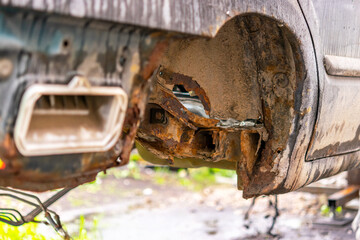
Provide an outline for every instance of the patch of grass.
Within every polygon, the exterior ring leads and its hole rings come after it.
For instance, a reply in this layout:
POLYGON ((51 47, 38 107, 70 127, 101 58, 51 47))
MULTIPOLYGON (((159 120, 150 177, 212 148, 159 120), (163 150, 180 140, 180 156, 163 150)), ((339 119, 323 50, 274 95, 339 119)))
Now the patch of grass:
POLYGON ((232 178, 235 176, 236 176, 236 171, 232 170, 220 169, 214 168, 210 168, 210 170, 215 176, 219 176, 223 177, 232 178))
POLYGON ((87 192, 92 193, 96 193, 101 190, 101 186, 102 182, 101 177, 98 176, 94 181, 84 184, 79 186, 79 188, 87 192))
POLYGON ((95 215, 92 220, 92 226, 89 228, 86 227, 86 220, 84 216, 82 215, 81 215, 79 220, 79 229, 77 234, 73 234, 72 239, 75 240, 82 240, 95 239, 100 240, 101 238, 101 236, 99 230, 98 231, 99 220, 95 215))
POLYGON ((49 239, 51 240, 56 238, 50 238, 44 235, 38 231, 38 224, 34 223, 29 223, 22 225, 24 226, 15 227, 2 222, 0 222, 0 239, 3 240, 12 240, 16 239, 31 240, 43 240, 49 239))
POLYGON ((320 209, 320 212, 322 216, 329 216, 330 212, 330 207, 327 205, 322 205, 320 209))
POLYGON ((143 160, 141 156, 137 153, 132 153, 130 156, 130 161, 142 161, 143 160))
POLYGON ((83 215, 80 216, 79 232, 78 236, 75 236, 75 238, 80 239, 86 239, 88 238, 87 233, 87 231, 85 227, 85 219, 83 215))
POLYGON ((155 175, 154 178, 154 182, 159 185, 164 185, 166 182, 166 178, 163 176, 155 175))
POLYGON ((184 177, 184 173, 181 171, 178 172, 179 179, 180 184, 188 188, 188 189, 197 191, 201 190, 206 187, 214 184, 216 179, 214 174, 213 173, 211 168, 207 168, 203 167, 203 168, 188 169, 188 176, 184 177))
MULTIPOLYGON (((59 240, 64 239, 59 235, 58 235, 52 227, 48 225, 33 223, 27 223, 21 226, 17 227, 1 222, 0 223, 0 240, 15 240, 19 239, 24 240, 59 240)), ((78 227, 78 232, 75 234, 73 234, 71 239, 76 240, 102 239, 98 230, 98 225, 99 221, 97 217, 93 218, 92 226, 88 231, 85 226, 85 220, 84 216, 80 216, 80 219, 78 227)), ((63 227, 66 229, 66 226, 63 227)))
POLYGON ((129 163, 127 165, 120 168, 114 168, 107 170, 107 173, 105 174, 102 172, 98 174, 98 177, 102 178, 107 176, 108 175, 114 176, 116 179, 127 178, 131 178, 139 180, 141 177, 139 165, 139 161, 142 159, 139 154, 131 154, 129 163))
MULTIPOLYGON (((212 168, 206 168, 206 167, 190 169, 179 169, 177 174, 173 174, 167 167, 155 167, 154 169, 155 173, 152 177, 154 183, 159 185, 172 184, 179 184, 188 188, 192 190, 200 190, 203 188, 216 183, 216 177, 229 178, 235 178, 236 172, 232 170, 227 170, 212 168)), ((140 169, 142 165, 147 165, 138 153, 131 154, 129 163, 125 166, 118 168, 109 169, 106 174, 102 173, 99 173, 98 178, 103 178, 108 175, 113 176, 117 179, 127 178, 138 179, 149 179, 142 174, 140 169)))
POLYGON ((170 184, 179 184, 189 189, 189 190, 193 190, 197 191, 214 184, 216 184, 216 178, 219 176, 225 178, 232 178, 236 175, 235 171, 218 169, 202 167, 203 168, 185 169, 179 169, 177 174, 172 173, 167 167, 155 167, 155 173, 153 179, 154 183, 161 185, 170 184))
POLYGON ((154 169, 155 173, 153 177, 155 183, 159 185, 165 185, 165 184, 170 182, 171 180, 171 174, 168 168, 164 167, 155 167, 154 169))
POLYGON ((188 170, 189 172, 190 177, 194 180, 200 183, 207 184, 211 184, 215 183, 215 176, 214 172, 212 168, 208 168, 202 167, 204 168, 190 169, 188 170))
POLYGON ((341 206, 338 206, 335 210, 335 211, 336 212, 332 212, 330 207, 327 205, 322 205, 320 209, 320 214, 323 216, 328 217, 332 217, 334 213, 336 214, 334 215, 339 216, 343 214, 343 210, 341 206))
POLYGON ((118 168, 110 169, 108 172, 116 178, 118 179, 123 178, 131 178, 139 180, 141 177, 139 166, 137 162, 132 160, 128 163, 128 164, 120 169, 118 168))

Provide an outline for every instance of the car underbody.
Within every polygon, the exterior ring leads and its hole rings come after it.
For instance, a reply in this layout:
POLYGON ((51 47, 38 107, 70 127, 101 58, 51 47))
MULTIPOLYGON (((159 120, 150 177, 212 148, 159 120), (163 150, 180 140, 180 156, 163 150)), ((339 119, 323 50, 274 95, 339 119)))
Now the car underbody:
MULTIPOLYGON (((360 130, 359 107, 356 103, 360 98, 358 79, 360 72, 356 64, 360 58, 356 37, 327 43, 329 29, 326 9, 320 8, 326 1, 226 1, 167 1, 153 0, 140 5, 137 1, 82 1, 58 1, 1 1, 0 18, 0 157, 1 161, 0 186, 36 191, 73 187, 94 180, 97 174, 109 168, 127 164, 134 143, 145 160, 154 164, 186 168, 206 166, 234 170, 238 176, 238 188, 243 190, 246 198, 266 194, 277 194, 292 191, 312 182, 359 166, 360 130), (345 46, 354 47, 350 52, 345 46)), ((334 25, 343 35, 360 36, 360 30, 354 28, 351 33, 344 27, 349 25, 345 17, 351 18, 356 11, 350 10, 339 25, 334 25)), ((358 4, 348 2, 341 4, 332 1, 332 7, 350 5, 358 9, 358 4)), ((335 13, 333 19, 341 19, 335 13)))

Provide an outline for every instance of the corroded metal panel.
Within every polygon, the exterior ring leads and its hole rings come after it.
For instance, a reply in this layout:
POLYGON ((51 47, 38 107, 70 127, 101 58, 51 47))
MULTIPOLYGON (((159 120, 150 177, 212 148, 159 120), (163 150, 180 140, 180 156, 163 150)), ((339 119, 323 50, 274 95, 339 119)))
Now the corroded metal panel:
POLYGON ((298 23, 296 16, 298 8, 296 0, 283 0, 277 1, 255 0, 244 0, 240 1, 230 0, 177 0, 175 1, 167 0, 73 0, 69 1, 59 0, 0 0, 0 4, 4 6, 19 7, 24 9, 69 15, 76 17, 94 19, 98 19, 141 26, 206 36, 214 36, 224 23, 231 18, 241 13, 251 12, 255 12, 281 19, 287 19, 287 23, 295 28, 298 23))
MULTIPOLYGON (((316 19, 332 20, 325 13, 327 1, 317 1, 315 8, 312 1, 302 1, 302 10, 296 0, 267 1, 263 0, 193 0, 141 0, 137 1, 121 0, 0 0, 1 8, 19 8, 25 14, 20 20, 26 22, 20 26, 27 26, 26 18, 31 10, 36 10, 45 20, 32 25, 33 36, 50 33, 41 30, 41 26, 55 15, 61 18, 61 25, 71 26, 79 25, 79 33, 87 33, 86 42, 91 42, 91 35, 81 28, 100 29, 103 34, 97 34, 94 38, 100 44, 85 45, 90 49, 98 49, 101 44, 114 44, 114 49, 118 49, 117 45, 122 43, 117 33, 131 34, 135 38, 124 38, 131 49, 135 49, 135 54, 128 55, 119 53, 116 57, 111 54, 116 50, 105 51, 109 58, 101 58, 105 70, 114 59, 132 58, 136 71, 124 72, 122 85, 127 93, 131 94, 121 155, 124 165, 133 142, 146 97, 148 79, 161 61, 161 52, 167 47, 161 43, 141 48, 150 39, 141 38, 138 26, 147 27, 140 30, 159 29, 183 33, 181 37, 192 39, 189 34, 203 36, 202 41, 208 41, 207 37, 214 37, 228 21, 242 15, 256 14, 271 19, 275 30, 269 35, 256 29, 256 19, 252 20, 247 28, 250 33, 257 64, 257 74, 252 74, 248 77, 263 84, 265 109, 263 113, 266 128, 271 133, 269 138, 264 139, 266 147, 260 150, 255 144, 259 142, 258 136, 252 132, 241 134, 241 142, 235 141, 233 132, 227 136, 219 134, 217 145, 222 152, 229 152, 232 160, 230 168, 234 168, 234 160, 246 158, 246 162, 237 165, 238 171, 243 177, 242 182, 246 184, 245 197, 262 194, 279 193, 293 190, 318 179, 358 166, 358 152, 341 156, 325 158, 307 163, 305 158, 311 138, 317 113, 320 113, 313 143, 320 143, 319 136, 326 133, 330 138, 341 137, 341 142, 347 142, 356 136, 355 127, 359 118, 351 118, 351 111, 344 109, 344 105, 354 108, 357 117, 359 112, 355 103, 359 101, 358 86, 355 79, 326 78, 322 61, 324 54, 342 55, 338 52, 346 52, 341 56, 357 58, 358 48, 351 33, 356 33, 357 29, 336 31, 348 36, 347 43, 357 46, 338 46, 342 39, 324 41, 326 31, 321 29, 323 22, 316 19), (292 79, 291 92, 278 91, 277 85, 288 85, 284 72, 289 72, 292 79), (141 69, 141 78, 125 75, 140 72, 136 66, 139 61, 144 63, 141 69), (290 117, 285 119, 285 125, 281 114, 286 109, 290 117), (346 118, 345 125, 337 128, 331 124, 343 123, 346 118), (229 150, 229 142, 233 142, 235 147, 229 150), (279 69, 282 61, 287 68, 279 69), (256 157, 261 150, 262 159, 256 157), (289 99, 282 99, 280 96, 286 95, 289 99), (318 109, 318 98, 322 103, 318 109), (106 20, 100 24, 96 20, 106 20), (238 151, 241 144, 242 154, 238 151)), ((180 155, 185 148, 180 149, 174 139, 179 142, 190 141, 189 134, 197 128, 219 128, 215 122, 203 119, 186 111, 181 111, 181 104, 174 101, 161 102, 156 102, 174 117, 168 119, 169 123, 174 122, 183 130, 183 122, 189 129, 175 133, 178 139, 174 138, 167 142, 166 150, 174 155, 174 159, 168 158, 169 162, 177 161, 176 154, 180 155)), ((95 154, 94 159, 89 155, 71 157, 80 166, 94 160, 94 173, 115 163, 113 158, 110 165, 98 165, 100 156, 95 154)), ((174 71, 166 83, 179 80, 194 84, 191 72, 188 76, 174 71)), ((204 78, 200 85, 187 86, 201 96, 205 96, 209 91, 204 78)), ((211 156, 205 147, 203 152, 199 151, 195 153, 204 159, 209 156, 222 162, 223 155, 211 156)), ((28 160, 29 169, 40 167, 44 159, 37 158, 28 160)), ((215 104, 204 97, 201 101, 211 116, 211 108, 216 109, 215 104)), ((9 154, 15 151, 9 138, 5 138, 3 149, 9 154)), ((22 48, 24 43, 8 39, 7 46, 22 48)), ((357 21, 354 10, 350 10, 349 15, 341 14, 340 18, 347 18, 357 21)), ((196 132, 207 141, 209 133, 203 130, 196 132)), ((32 46, 42 43, 31 38, 25 45, 32 46)), ((199 139, 192 141, 198 145, 195 150, 199 150, 205 143, 199 139)), ((180 35, 166 34, 167 40, 171 41, 180 35)), ((353 6, 357 10, 357 4, 346 1, 345 7, 353 6)), ((153 135, 162 137, 158 129, 152 128, 153 135)), ((220 108, 213 115, 219 118, 223 115, 220 108)), ((333 143, 322 140, 321 143, 330 147, 333 143)), ((234 120, 246 120, 244 115, 234 120)), ((16 24, 11 26, 16 30, 20 25, 16 24)), ((163 96, 170 94, 163 89, 163 96)), ((332 5, 341 4, 330 0, 332 5)), ((32 67, 40 66, 35 61, 32 67)), ((21 34, 21 29, 13 33, 21 34)), ((258 116, 255 111, 251 117, 258 116)), ((46 49, 50 53, 55 49, 46 49)))
MULTIPOLYGON (((74 186, 93 180, 98 172, 110 167, 127 163, 133 146, 134 137, 143 111, 150 82, 147 81, 157 65, 157 56, 161 54, 161 33, 157 32, 156 36, 151 35, 150 29, 136 28, 119 24, 115 27, 109 28, 110 24, 99 21, 85 24, 84 20, 58 16, 50 16, 40 13, 11 10, 1 7, 0 15, 0 78, 0 160, 3 166, 0 172, 0 185, 36 191, 41 191, 68 186, 74 186), (36 84, 52 85, 66 85, 77 76, 82 76, 88 89, 92 86, 110 86, 123 89, 129 98, 127 106, 123 106, 127 110, 124 125, 126 132, 121 132, 112 146, 107 150, 76 153, 62 154, 51 153, 31 155, 23 155, 14 141, 14 126, 19 114, 19 107, 22 96, 30 87, 36 84)), ((53 140, 58 136, 65 136, 66 129, 76 124, 66 124, 58 118, 51 122, 61 130, 60 135, 52 134, 53 140)), ((76 109, 70 106, 63 102, 61 109, 76 109)), ((46 96, 68 96, 69 92, 65 90, 65 94, 46 96)), ((91 109, 95 104, 87 104, 91 109)), ((83 126, 90 127, 82 121, 83 126)), ((81 94, 76 96, 85 97, 81 94)))
POLYGON ((314 131, 313 140, 308 152, 307 160, 313 160, 336 155, 349 153, 360 150, 360 104, 360 79, 358 75, 359 67, 357 66, 360 56, 360 46, 359 42, 360 34, 360 18, 358 13, 360 9, 360 2, 348 0, 342 1, 330 0, 311 1, 306 0, 301 1, 306 17, 318 20, 310 25, 311 30, 315 40, 315 46, 318 50, 317 55, 319 66, 320 96, 319 103, 319 112, 316 127, 314 131))
MULTIPOLYGON (((203 58, 200 62, 205 65, 207 60, 211 59, 216 64, 208 70, 209 78, 201 80, 196 70, 197 65, 195 61, 191 62, 194 56, 199 57, 199 48, 190 48, 188 43, 195 43, 196 37, 179 44, 181 51, 171 56, 166 56, 176 64, 168 64, 165 60, 162 64, 178 73, 188 75, 187 79, 192 79, 197 81, 209 97, 212 109, 219 97, 211 97, 211 90, 215 95, 222 92, 227 84, 223 77, 230 79, 228 72, 240 68, 242 76, 249 76, 249 80, 238 77, 236 81, 248 82, 254 81, 260 84, 263 94, 261 98, 265 126, 270 134, 268 140, 263 138, 265 147, 259 148, 255 142, 259 142, 259 138, 256 134, 251 137, 220 134, 224 131, 220 129, 219 134, 210 134, 218 125, 206 126, 202 123, 202 128, 208 128, 208 135, 213 137, 213 148, 203 149, 211 151, 203 151, 198 147, 190 151, 185 143, 191 141, 192 131, 173 131, 171 123, 175 120, 169 117, 168 127, 151 129, 147 124, 145 119, 138 135, 139 140, 144 147, 156 154, 158 158, 154 162, 180 166, 181 159, 185 157, 184 162, 192 157, 212 163, 218 160, 238 161, 239 187, 244 187, 244 196, 248 197, 260 194, 265 194, 285 192, 301 187, 307 180, 312 181, 316 178, 324 176, 325 172, 316 175, 312 170, 309 177, 303 175, 300 179, 296 177, 312 167, 305 164, 305 156, 312 131, 317 107, 317 84, 316 65, 313 46, 309 34, 307 26, 300 9, 288 2, 289 11, 294 11, 291 16, 283 12, 286 8, 286 2, 282 2, 283 6, 276 8, 263 3, 255 12, 261 12, 261 15, 251 14, 244 18, 240 15, 250 12, 239 12, 237 17, 233 19, 237 24, 232 33, 245 37, 249 31, 251 45, 246 53, 241 47, 232 50, 228 56, 235 54, 243 54, 250 60, 254 55, 257 59, 257 74, 245 74, 241 61, 231 62, 234 58, 229 58, 227 67, 217 57, 203 58), (218 77, 213 75, 217 66, 226 72, 218 77), (259 16, 271 14, 267 21, 259 16), (291 179, 290 184, 284 185, 284 179, 291 179), (191 71, 181 63, 185 63, 195 70, 191 71), (207 88, 212 84, 219 84, 214 88, 207 88), (227 142, 227 149, 222 146, 222 142, 227 142), (296 19, 297 25, 292 25, 296 19), (241 28, 247 28, 242 33, 241 28), (184 139, 183 134, 187 135, 184 139)), ((154 91, 155 96, 159 98, 156 103, 164 109, 171 115, 176 116, 182 113, 172 108, 181 109, 181 105, 169 104, 170 96, 162 97, 154 91)), ((238 120, 244 120, 249 116, 253 119, 253 113, 238 112, 244 115, 236 117, 233 113, 224 111, 228 110, 224 104, 223 112, 217 111, 216 117, 234 118, 238 120)), ((196 131, 197 120, 185 116, 178 119, 196 131), (191 125, 185 120, 190 120, 191 125)), ((256 88, 242 88, 237 88, 240 95, 248 94, 256 88)), ((230 26, 230 20, 218 33, 215 38, 204 42, 209 43, 221 35, 222 30, 230 26)), ((231 45, 229 39, 223 42, 225 46, 231 45)), ((204 71, 206 67, 198 67, 199 71, 204 71)), ((183 109, 182 114, 190 115, 183 109)), ((227 47, 221 51, 226 53, 227 47)), ((166 85, 167 81, 160 85, 166 85)))

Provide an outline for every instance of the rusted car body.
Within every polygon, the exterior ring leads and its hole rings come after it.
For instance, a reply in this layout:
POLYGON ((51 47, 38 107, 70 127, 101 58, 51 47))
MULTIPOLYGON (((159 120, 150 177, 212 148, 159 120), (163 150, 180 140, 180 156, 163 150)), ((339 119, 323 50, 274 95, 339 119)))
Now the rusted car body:
POLYGON ((297 0, 264 1, 256 0, 175 0, 142 0, 137 1, 115 0, 0 0, 0 156, 1 160, 0 185, 35 191, 78 185, 93 180, 98 172, 127 163, 134 143, 145 160, 157 164, 179 167, 196 167, 205 166, 236 170, 238 177, 238 188, 244 190, 244 197, 283 193, 295 190, 315 181, 360 166, 360 36, 359 1, 297 0))

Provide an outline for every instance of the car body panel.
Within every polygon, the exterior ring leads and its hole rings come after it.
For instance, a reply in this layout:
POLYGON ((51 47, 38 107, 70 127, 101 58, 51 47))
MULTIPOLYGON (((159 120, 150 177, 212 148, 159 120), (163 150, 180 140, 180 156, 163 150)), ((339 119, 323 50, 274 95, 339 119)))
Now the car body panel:
MULTIPOLYGON (((348 26, 360 25, 355 15, 360 6, 347 0, 344 5, 330 0, 332 7, 325 7, 328 1, 303 1, 287 0, 275 1, 247 0, 241 1, 223 0, 217 1, 209 0, 179 1, 161 0, 133 1, 117 0, 113 1, 87 0, 68 1, 54 0, 21 0, 15 1, 1 0, 0 3, 8 13, 22 11, 26 17, 26 12, 43 13, 43 22, 47 22, 47 17, 58 16, 68 26, 84 23, 83 27, 90 23, 101 27, 102 33, 118 31, 131 27, 130 34, 144 31, 149 38, 141 37, 130 41, 136 50, 139 67, 125 72, 124 80, 129 83, 122 86, 130 96, 127 119, 136 119, 130 123, 131 129, 125 129, 122 137, 125 141, 126 154, 117 153, 124 158, 123 164, 127 163, 126 157, 132 146, 140 118, 147 120, 144 106, 148 96, 147 87, 149 82, 159 77, 159 65, 165 57, 163 53, 178 41, 209 44, 229 26, 235 22, 240 25, 250 21, 250 25, 244 28, 241 37, 250 36, 243 42, 253 44, 249 52, 241 50, 241 54, 252 54, 251 61, 257 64, 257 72, 251 81, 260 84, 261 77, 267 78, 269 94, 273 94, 270 86, 273 77, 285 70, 273 63, 276 57, 299 73, 292 81, 289 110, 291 118, 277 120, 275 108, 281 106, 274 103, 271 117, 264 112, 260 113, 270 138, 262 137, 258 145, 246 128, 242 130, 236 141, 241 151, 234 153, 239 179, 243 179, 239 187, 243 188, 245 198, 263 194, 283 193, 294 190, 319 179, 359 166, 359 135, 358 131, 360 122, 357 116, 360 110, 356 103, 359 99, 358 83, 356 79, 327 75, 323 63, 324 55, 331 55, 357 58, 359 46, 355 39, 359 29, 340 29, 344 20, 348 26), (343 7, 349 9, 349 15, 338 15, 333 25, 326 21, 339 13, 332 10, 338 5, 339 9, 343 7), (268 26, 275 29, 274 33, 262 31, 261 24, 257 30, 255 25, 259 19, 268 26), (279 149, 265 150, 266 146, 279 141, 284 142, 279 149), (338 32, 348 34, 348 40, 328 37, 338 32), (276 53, 278 48, 280 54, 268 59, 260 54, 276 53), (272 129, 283 132, 283 139, 274 133, 272 129), (138 87, 134 92, 133 83, 138 87), (296 61, 295 67, 290 61, 296 61), (344 104, 352 108, 343 108, 344 104), (150 39, 151 44, 145 44, 150 39)), ((166 88, 153 88, 156 99, 175 124, 183 129, 191 128, 195 131, 199 128, 190 121, 201 121, 200 128, 215 129, 220 127, 207 125, 210 121, 199 118, 184 110, 166 88)), ((159 163, 173 165, 167 158, 181 161, 198 154, 197 149, 173 152, 173 156, 167 156, 154 146, 147 146, 154 151, 145 154, 159 163)), ((146 128, 143 124, 137 134, 138 144, 156 134, 164 144, 171 142, 175 139, 166 139, 169 128, 146 128)), ((169 76, 178 76, 180 83, 194 83, 191 75, 170 71, 169 76)), ((214 80, 219 89, 226 87, 219 78, 214 80)), ((207 96, 206 91, 212 91, 200 85, 202 97, 207 96)), ((192 164, 202 166, 213 160, 205 157, 202 164, 192 164)), ((107 168, 103 166, 93 169, 95 173, 107 168)), ((11 135, 6 139, 3 135, 3 145, 11 140, 11 135)), ((245 115, 236 121, 247 121, 245 115)), ((117 44, 117 37, 112 37, 112 43, 117 44)), ((10 148, 3 148, 6 154, 10 153, 10 148)), ((41 21, 33 29, 41 28, 41 21)), ((212 123, 219 120, 211 117, 212 123)), ((8 181, 5 185, 15 186, 8 181)), ((21 32, 14 24, 14 30, 21 32)), ((164 82, 175 80, 168 78, 164 82)), ((209 103, 216 101, 216 96, 209 103)), ((108 41, 104 34, 104 41, 108 41)), ((170 61, 169 66, 174 68, 170 61)), ((42 164, 40 159, 37 164, 42 164)))
POLYGON ((360 58, 360 47, 359 43, 360 31, 359 25, 360 21, 359 17, 357 13, 360 8, 359 2, 353 1, 299 1, 304 7, 305 16, 314 14, 315 23, 310 25, 313 36, 317 36, 315 43, 318 53, 320 88, 320 101, 318 117, 312 143, 308 150, 307 160, 313 160, 341 154, 349 153, 360 150, 360 129, 359 120, 360 108, 357 103, 360 101, 360 78, 350 73, 328 74, 324 68, 326 56, 345 57, 337 61, 348 61, 348 63, 355 62, 360 58))

